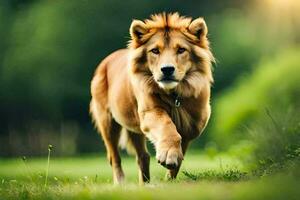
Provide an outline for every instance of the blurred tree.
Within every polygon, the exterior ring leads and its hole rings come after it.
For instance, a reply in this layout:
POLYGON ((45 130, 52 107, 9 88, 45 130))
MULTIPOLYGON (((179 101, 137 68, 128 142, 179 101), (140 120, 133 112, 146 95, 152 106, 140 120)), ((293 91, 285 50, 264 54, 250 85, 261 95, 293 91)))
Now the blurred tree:
MULTIPOLYGON (((125 48, 129 38, 128 29, 133 18, 144 19, 151 14, 161 12, 178 12, 184 15, 195 17, 204 16, 209 28, 209 37, 218 62, 215 72, 215 84, 213 89, 214 93, 218 93, 232 84, 241 74, 251 71, 255 63, 266 53, 275 52, 279 45, 285 44, 291 44, 299 37, 294 29, 284 28, 290 32, 271 33, 265 34, 264 24, 257 18, 264 11, 259 9, 253 14, 253 8, 247 3, 236 0, 225 1, 219 0, 212 1, 196 0, 183 2, 179 0, 170 1, 164 0, 160 1, 116 0, 108 1, 86 0, 69 1, 37 0, 13 0, 0 2, 0 103, 0 154, 7 155, 10 151, 15 154, 26 151, 40 153, 38 149, 34 149, 29 141, 35 134, 38 139, 34 145, 42 147, 45 142, 63 143, 69 136, 75 144, 75 152, 88 152, 98 150, 101 142, 93 131, 88 112, 89 98, 90 100, 89 86, 93 73, 100 60, 118 48, 125 48), (19 150, 1 149, 2 144, 8 144, 19 150), (22 138, 20 142, 12 145, 15 137, 22 138), (282 35, 286 35, 285 39, 279 40, 282 35), (271 42, 275 40, 279 42, 275 44, 271 42)), ((207 140, 204 136, 203 141, 207 140)))
POLYGON ((38 0, 11 0, 6 3, 12 8, 15 9, 21 9, 25 7, 23 6, 30 6, 30 4, 31 4, 37 1, 38 0))

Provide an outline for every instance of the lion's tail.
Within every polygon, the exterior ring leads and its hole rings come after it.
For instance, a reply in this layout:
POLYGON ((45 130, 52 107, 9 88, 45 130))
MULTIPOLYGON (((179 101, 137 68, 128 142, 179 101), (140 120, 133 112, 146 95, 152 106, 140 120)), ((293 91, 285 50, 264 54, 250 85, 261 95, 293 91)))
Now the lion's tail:
POLYGON ((136 153, 130 137, 129 134, 130 134, 124 127, 121 131, 121 135, 119 141, 119 147, 122 149, 126 150, 128 154, 133 155, 136 153))
POLYGON ((98 130, 99 134, 101 131, 101 124, 106 123, 110 123, 111 118, 109 113, 108 106, 108 93, 107 88, 108 90, 107 79, 107 67, 105 59, 98 67, 93 78, 91 82, 91 94, 92 98, 90 102, 90 104, 89 111, 95 126, 98 130))

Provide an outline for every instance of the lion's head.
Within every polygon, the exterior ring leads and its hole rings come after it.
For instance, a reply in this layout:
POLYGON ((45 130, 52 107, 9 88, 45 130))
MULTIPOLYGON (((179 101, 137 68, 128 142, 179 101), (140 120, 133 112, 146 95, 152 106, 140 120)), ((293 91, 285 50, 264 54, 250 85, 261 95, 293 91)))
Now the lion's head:
POLYGON ((163 13, 156 15, 152 15, 151 18, 143 21, 137 20, 133 20, 130 29, 131 40, 129 46, 131 53, 131 65, 133 73, 139 75, 141 80, 144 81, 145 86, 148 87, 150 92, 161 89, 168 92, 173 90, 185 96, 194 96, 198 95, 201 89, 201 84, 205 83, 209 84, 213 81, 211 71, 211 63, 214 59, 209 47, 209 43, 207 37, 207 27, 203 18, 198 18, 194 20, 190 18, 179 16, 179 13, 167 14, 163 13))

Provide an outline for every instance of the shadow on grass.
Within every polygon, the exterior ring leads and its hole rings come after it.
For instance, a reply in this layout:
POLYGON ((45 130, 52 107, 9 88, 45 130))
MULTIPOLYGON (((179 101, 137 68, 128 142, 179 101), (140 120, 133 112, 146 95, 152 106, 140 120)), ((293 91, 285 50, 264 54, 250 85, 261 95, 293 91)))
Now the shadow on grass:
POLYGON ((218 181, 227 181, 232 182, 244 180, 248 180, 249 178, 248 174, 237 169, 230 169, 226 170, 219 171, 213 170, 208 170, 201 172, 196 172, 194 173, 186 171, 183 171, 184 176, 183 180, 188 180, 197 181, 201 180, 218 181))

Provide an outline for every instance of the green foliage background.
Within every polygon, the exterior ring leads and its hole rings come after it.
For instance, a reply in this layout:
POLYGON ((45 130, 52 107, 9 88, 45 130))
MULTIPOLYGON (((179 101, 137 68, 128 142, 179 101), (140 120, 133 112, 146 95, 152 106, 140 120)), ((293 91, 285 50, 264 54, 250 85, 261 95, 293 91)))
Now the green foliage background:
POLYGON ((97 64, 107 55, 117 49, 125 47, 129 38, 128 29, 133 18, 144 19, 153 13, 177 11, 181 14, 194 17, 203 16, 207 22, 212 50, 217 60, 214 70, 215 83, 213 87, 212 105, 213 109, 212 118, 204 135, 194 143, 193 148, 205 147, 208 153, 221 149, 227 149, 245 140, 252 141, 248 130, 257 125, 263 118, 266 109, 284 119, 288 110, 296 114, 299 110, 299 52, 300 32, 299 17, 300 5, 295 0, 284 1, 239 1, 235 0, 195 1, 140 1, 134 0, 124 1, 116 0, 108 1, 86 0, 71 1, 33 0, 0 1, 0 124, 0 156, 39 155, 47 153, 43 150, 50 143, 56 147, 55 153, 59 155, 69 155, 103 151, 103 145, 92 126, 88 112, 88 106, 90 97, 89 84, 97 64))
POLYGON ((1 0, 0 5, 0 197, 6 199, 167 199, 173 198, 190 199, 199 198, 210 199, 299 199, 300 137, 300 4, 299 0, 214 0, 166 1, 113 0, 109 1, 91 0, 62 1, 48 0, 1 0), (211 119, 203 135, 194 141, 186 156, 177 179, 173 181, 164 180, 165 169, 156 163, 153 155, 151 159, 151 183, 140 188, 137 184, 137 166, 134 158, 122 154, 122 163, 126 176, 125 185, 112 187, 111 168, 106 159, 103 143, 92 126, 88 111, 90 97, 89 86, 95 68, 102 59, 116 49, 125 48, 129 37, 128 30, 132 19, 146 19, 150 14, 164 12, 178 12, 184 15, 195 17, 203 16, 207 22, 211 47, 217 61, 213 67, 215 82, 212 88, 212 114, 211 119), (47 166, 47 144, 53 144, 50 162, 47 166), (46 175, 49 183, 45 186, 46 175))
POLYGON ((300 83, 299 74, 300 53, 299 49, 292 49, 280 52, 272 58, 272 60, 263 61, 259 64, 257 69, 250 75, 240 79, 230 88, 223 93, 216 102, 214 107, 215 111, 213 126, 211 132, 211 137, 224 147, 229 146, 234 143, 233 139, 239 140, 245 138, 245 133, 249 127, 255 125, 267 116, 267 112, 272 112, 269 114, 277 116, 279 122, 285 122, 287 117, 297 118, 300 107, 300 91, 299 87, 300 83), (292 116, 287 116, 292 114, 292 116))

